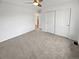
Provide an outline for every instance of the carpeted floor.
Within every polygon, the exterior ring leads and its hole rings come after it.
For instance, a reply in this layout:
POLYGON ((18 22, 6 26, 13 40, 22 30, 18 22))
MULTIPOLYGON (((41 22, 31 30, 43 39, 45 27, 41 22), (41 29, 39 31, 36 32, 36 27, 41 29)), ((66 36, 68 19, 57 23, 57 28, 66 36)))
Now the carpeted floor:
POLYGON ((4 42, 0 43, 0 59, 79 59, 79 46, 75 46, 73 43, 73 41, 66 38, 62 37, 52 34, 44 32, 38 31, 33 31, 22 35, 15 38, 13 38, 4 42))

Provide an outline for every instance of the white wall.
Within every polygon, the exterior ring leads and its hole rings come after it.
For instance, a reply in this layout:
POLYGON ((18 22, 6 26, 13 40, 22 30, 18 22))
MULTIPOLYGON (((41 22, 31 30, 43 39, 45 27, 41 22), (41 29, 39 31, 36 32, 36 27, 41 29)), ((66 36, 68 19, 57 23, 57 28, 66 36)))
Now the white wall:
MULTIPOLYGON (((53 12, 51 11, 55 10, 59 10, 62 9, 71 8, 71 16, 70 29, 70 37, 74 40, 78 40, 73 38, 75 35, 75 26, 76 20, 79 20, 79 15, 78 17, 79 13, 79 1, 73 1, 71 2, 65 3, 57 5, 53 5, 55 6, 51 5, 47 6, 48 7, 44 9, 46 9, 45 12, 46 10, 45 14, 46 13, 49 11, 53 12)), ((45 19, 43 15, 42 22, 42 24, 45 25, 44 22, 45 19)), ((43 27, 43 26, 42 25, 42 27, 43 27)))
POLYGON ((29 12, 28 13, 29 9, 27 8, 22 7, 7 3, 0 3, 0 42, 4 41, 17 36, 30 31, 34 29, 34 16, 33 18, 34 15, 29 12))

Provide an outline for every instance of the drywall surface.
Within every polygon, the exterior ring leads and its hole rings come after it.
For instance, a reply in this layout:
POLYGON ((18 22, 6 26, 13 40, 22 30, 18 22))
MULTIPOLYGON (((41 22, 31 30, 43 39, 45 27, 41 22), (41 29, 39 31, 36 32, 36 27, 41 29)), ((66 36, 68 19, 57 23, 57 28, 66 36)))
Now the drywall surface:
POLYGON ((6 3, 0 3, 0 42, 4 41, 17 36, 30 31, 34 29, 34 24, 33 20, 34 22, 34 16, 33 18, 34 15, 28 12, 28 9, 23 7, 17 6, 12 4, 6 3))
MULTIPOLYGON (((79 15, 78 17, 79 13, 79 1, 71 1, 73 2, 63 3, 58 5, 54 5, 54 7, 52 4, 45 8, 46 9, 44 13, 46 13, 58 10, 63 9, 71 8, 69 9, 71 9, 70 22, 70 28, 69 37, 74 40, 76 40, 78 39, 75 39, 76 29, 75 31, 76 28, 74 27, 78 27, 78 24, 76 25, 77 22, 75 21, 79 20, 79 15)), ((45 18, 43 16, 41 21, 42 23, 41 27, 43 28, 45 24, 44 23, 45 18)), ((44 14, 43 13, 43 15, 44 15, 44 14)))

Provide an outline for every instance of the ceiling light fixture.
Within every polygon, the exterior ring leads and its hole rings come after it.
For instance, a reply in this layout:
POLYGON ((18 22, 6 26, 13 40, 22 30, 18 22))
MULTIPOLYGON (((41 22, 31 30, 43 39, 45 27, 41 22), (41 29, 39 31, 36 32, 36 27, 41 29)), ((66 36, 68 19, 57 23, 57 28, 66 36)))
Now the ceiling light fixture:
POLYGON ((38 6, 38 3, 36 2, 32 3, 36 6, 38 6))
POLYGON ((36 0, 34 0, 33 4, 36 6, 38 6, 38 1, 36 0))

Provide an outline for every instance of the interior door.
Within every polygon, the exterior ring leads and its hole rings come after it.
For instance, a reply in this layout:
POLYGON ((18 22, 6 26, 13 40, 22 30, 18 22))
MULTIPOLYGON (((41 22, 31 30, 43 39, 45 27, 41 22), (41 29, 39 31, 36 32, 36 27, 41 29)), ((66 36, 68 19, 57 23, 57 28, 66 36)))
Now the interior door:
POLYGON ((51 12, 49 12, 45 14, 45 31, 47 32, 54 33, 54 24, 55 12, 53 11, 51 12))
POLYGON ((62 10, 56 10, 56 14, 55 27, 55 34, 63 36, 68 37, 69 32, 70 28, 70 9, 66 9, 62 10))

